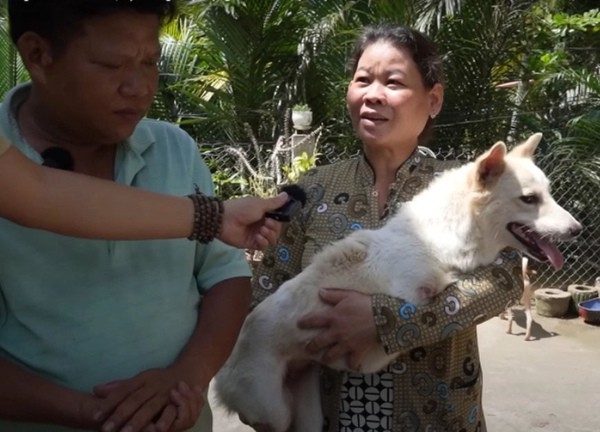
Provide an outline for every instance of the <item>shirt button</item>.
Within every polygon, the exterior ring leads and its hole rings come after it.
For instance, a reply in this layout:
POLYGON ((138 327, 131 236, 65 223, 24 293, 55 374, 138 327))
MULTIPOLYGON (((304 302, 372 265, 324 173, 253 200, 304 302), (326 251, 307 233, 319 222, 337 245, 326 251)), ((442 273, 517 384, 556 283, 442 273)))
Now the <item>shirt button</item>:
POLYGON ((378 197, 378 191, 374 190, 373 192, 372 190, 372 196, 377 197, 378 197))

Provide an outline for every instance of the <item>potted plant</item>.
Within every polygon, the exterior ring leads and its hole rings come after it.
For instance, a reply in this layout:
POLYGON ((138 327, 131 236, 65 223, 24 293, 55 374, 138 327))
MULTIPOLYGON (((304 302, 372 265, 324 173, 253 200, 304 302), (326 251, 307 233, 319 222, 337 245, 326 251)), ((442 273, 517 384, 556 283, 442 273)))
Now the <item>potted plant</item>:
POLYGON ((292 109, 292 122, 295 130, 305 130, 310 129, 312 122, 312 112, 309 106, 305 104, 296 104, 292 109))

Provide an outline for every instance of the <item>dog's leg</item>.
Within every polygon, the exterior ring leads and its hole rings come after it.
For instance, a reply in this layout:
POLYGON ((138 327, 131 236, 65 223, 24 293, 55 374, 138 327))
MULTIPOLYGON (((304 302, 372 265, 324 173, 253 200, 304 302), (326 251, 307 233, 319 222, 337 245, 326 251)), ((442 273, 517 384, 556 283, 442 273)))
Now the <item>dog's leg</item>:
POLYGON ((513 307, 509 307, 506 312, 506 318, 508 321, 508 325, 507 334, 512 334, 512 326, 514 318, 514 314, 512 308, 513 307))
POLYGON ((532 320, 531 307, 531 290, 529 284, 526 284, 524 292, 524 301, 526 320, 526 331, 525 340, 528 341, 532 340, 531 332, 532 324, 533 318, 532 320))
POLYGON ((256 430, 262 430, 272 432, 286 432, 289 428, 292 420, 291 403, 291 394, 287 386, 283 386, 288 364, 272 350, 270 346, 259 345, 259 340, 252 346, 252 341, 242 340, 241 346, 247 349, 234 349, 233 354, 216 376, 216 391, 218 398, 228 410, 238 413, 245 423, 256 426, 256 430))
POLYGON ((357 265, 363 262, 367 259, 369 248, 368 242, 363 239, 364 233, 357 231, 350 236, 343 239, 333 247, 324 249, 320 254, 315 257, 314 265, 314 269, 317 273, 324 274, 338 274, 343 275, 355 269, 357 265))
POLYGON ((307 370, 302 372, 300 376, 296 377, 291 388, 292 394, 292 401, 294 413, 293 426, 290 431, 293 432, 318 432, 322 431, 322 414, 320 394, 319 371, 319 367, 309 367, 307 370))
POLYGON ((526 320, 526 331, 525 340, 528 341, 532 339, 531 334, 532 321, 531 310, 531 285, 528 270, 528 258, 523 257, 522 262, 522 274, 524 286, 523 299, 524 306, 525 310, 526 320))
POLYGON ((262 425, 261 429, 268 430, 274 432, 288 432, 292 419, 292 412, 291 408, 292 396, 289 390, 284 384, 284 378, 286 371, 286 364, 275 362, 271 364, 260 364, 261 372, 254 375, 253 380, 245 382, 243 381, 238 382, 247 401, 239 412, 250 425, 262 425))

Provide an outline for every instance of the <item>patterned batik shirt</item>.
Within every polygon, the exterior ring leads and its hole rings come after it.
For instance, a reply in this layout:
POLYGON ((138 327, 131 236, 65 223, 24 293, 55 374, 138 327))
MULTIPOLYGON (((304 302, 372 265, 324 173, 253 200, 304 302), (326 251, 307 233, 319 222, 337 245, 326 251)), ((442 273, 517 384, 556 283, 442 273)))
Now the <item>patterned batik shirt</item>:
MULTIPOLYGON (((482 432, 486 430, 481 401, 482 391, 482 376, 478 349, 476 325, 497 315, 520 298, 523 291, 519 253, 505 249, 493 264, 463 275, 429 304, 417 307, 400 299, 381 294, 372 296, 373 310, 380 340, 388 353, 399 353, 399 357, 383 371, 373 374, 344 373, 322 368, 321 393, 324 416, 324 432, 482 432)), ((440 161, 414 153, 397 171, 383 216, 379 212, 373 170, 363 156, 315 169, 306 174, 300 183, 308 193, 307 206, 285 229, 278 244, 267 252, 254 273, 254 306, 308 265, 315 253, 331 242, 342 238, 354 230, 379 228, 397 208, 426 186, 439 172, 461 165, 456 161, 440 161)))

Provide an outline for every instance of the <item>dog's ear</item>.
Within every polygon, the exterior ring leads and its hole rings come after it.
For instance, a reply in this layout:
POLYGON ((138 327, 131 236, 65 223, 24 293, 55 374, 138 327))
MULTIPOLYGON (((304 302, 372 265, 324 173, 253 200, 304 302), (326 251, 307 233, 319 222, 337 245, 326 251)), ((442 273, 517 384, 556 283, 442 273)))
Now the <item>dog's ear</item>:
POLYGON ((518 145, 511 150, 509 154, 520 157, 532 158, 535 151, 538 145, 542 138, 542 133, 537 133, 532 135, 524 142, 518 145))
POLYGON ((506 166, 505 157, 507 150, 505 143, 500 141, 495 144, 485 153, 476 159, 473 183, 475 189, 488 189, 492 187, 504 171, 506 166))

